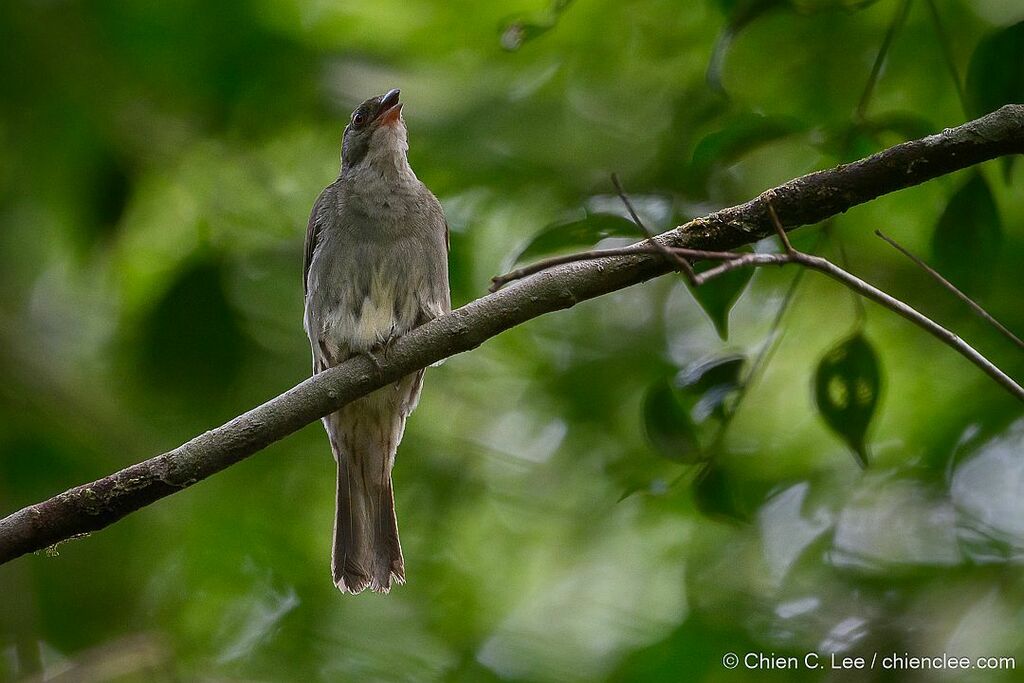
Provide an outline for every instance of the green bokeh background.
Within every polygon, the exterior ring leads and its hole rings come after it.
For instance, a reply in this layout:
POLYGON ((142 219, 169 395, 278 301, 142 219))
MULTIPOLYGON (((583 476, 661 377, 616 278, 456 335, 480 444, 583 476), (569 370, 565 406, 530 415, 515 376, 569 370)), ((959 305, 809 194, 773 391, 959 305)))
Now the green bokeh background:
MULTIPOLYGON (((802 279, 777 335, 771 325, 795 271, 758 271, 732 308, 724 342, 682 281, 667 277, 532 321, 428 372, 422 404, 410 421, 394 473, 409 583, 387 597, 338 595, 328 576, 335 466, 318 423, 195 487, 154 504, 103 531, 0 567, 0 681, 39 675, 98 681, 497 680, 534 681, 831 679, 829 670, 758 672, 721 666, 726 652, 807 653, 1011 656, 1024 668, 1024 426, 1021 405, 962 358, 916 328, 812 273, 802 279), (776 336, 775 353, 722 434, 698 407, 681 413, 699 424, 703 453, 665 453, 643 412, 652 387, 678 386, 694 364, 736 353, 749 359, 776 336), (812 382, 820 358, 857 328, 878 355, 882 383, 867 438, 872 465, 863 472, 816 408, 812 382)), ((452 304, 471 302, 545 227, 596 212, 622 213, 608 177, 617 171, 649 225, 659 230, 750 198, 772 185, 963 121, 1024 96, 1024 10, 1016 0, 915 2, 897 31, 867 105, 856 115, 874 60, 902 2, 605 0, 489 2, 270 0, 198 2, 7 0, 0 10, 0 515, 163 451, 284 391, 309 375, 309 351, 302 327, 301 248, 308 210, 338 170, 341 131, 351 108, 365 97, 401 86, 414 169, 442 201, 452 227, 452 304), (961 100, 949 66, 968 84, 961 100)), ((880 228, 951 275, 1011 329, 1024 330, 1019 264, 1024 260, 1022 165, 994 162, 885 197, 793 235, 799 246, 827 255, 959 332, 1012 376, 1024 377, 1023 354, 872 234, 880 228)), ((931 675, 873 671, 860 679, 929 680, 931 675)), ((992 672, 969 672, 956 680, 998 680, 992 672)))

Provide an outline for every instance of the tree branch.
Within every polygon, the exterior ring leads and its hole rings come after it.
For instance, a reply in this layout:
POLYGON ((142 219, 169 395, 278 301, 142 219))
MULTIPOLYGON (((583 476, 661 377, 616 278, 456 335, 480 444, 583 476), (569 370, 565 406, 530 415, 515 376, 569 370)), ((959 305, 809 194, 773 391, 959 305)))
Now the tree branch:
MULTIPOLYGON (((360 396, 441 359, 472 349, 503 331, 544 314, 645 281, 669 271, 671 266, 661 255, 638 252, 634 255, 566 264, 518 282, 434 320, 398 339, 378 368, 367 357, 357 357, 321 373, 222 426, 198 436, 179 447, 91 483, 79 486, 0 520, 0 563, 91 531, 100 530, 128 514, 222 470, 360 396)), ((1001 156, 1024 152, 1024 105, 1007 105, 994 113, 933 136, 897 145, 860 161, 794 179, 749 202, 698 219, 657 237, 667 247, 724 251, 755 241, 773 232, 765 197, 770 198, 783 225, 788 229, 817 222, 888 193, 1001 156)))
MULTIPOLYGON (((1024 401, 1024 388, 952 331, 948 330, 910 306, 857 277, 848 271, 826 259, 795 250, 786 239, 787 251, 781 254, 718 252, 708 252, 708 258, 724 262, 696 275, 694 285, 698 286, 739 268, 773 266, 797 264, 809 269, 818 271, 839 282, 855 293, 878 303, 918 326, 958 352, 978 367, 1019 400, 1024 401)), ((663 254, 665 249, 680 256, 690 256, 691 250, 668 248, 657 249, 641 242, 642 253, 663 254)), ((570 255, 577 261, 587 261, 606 257, 601 250, 580 252, 570 255)), ((514 280, 514 272, 496 279, 504 281, 514 280)), ((780 227, 780 236, 784 235, 780 227)))

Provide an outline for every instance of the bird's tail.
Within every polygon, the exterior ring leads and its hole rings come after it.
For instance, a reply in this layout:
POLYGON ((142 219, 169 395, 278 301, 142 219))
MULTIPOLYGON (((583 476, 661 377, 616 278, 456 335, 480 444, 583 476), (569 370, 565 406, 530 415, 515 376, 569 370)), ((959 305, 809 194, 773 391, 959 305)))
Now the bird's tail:
POLYGON ((358 593, 368 588, 376 592, 388 593, 393 581, 401 584, 405 582, 404 563, 398 533, 391 474, 396 449, 404 427, 405 417, 394 413, 380 420, 360 408, 357 402, 326 418, 338 465, 336 515, 332 559, 333 581, 342 592, 358 593))

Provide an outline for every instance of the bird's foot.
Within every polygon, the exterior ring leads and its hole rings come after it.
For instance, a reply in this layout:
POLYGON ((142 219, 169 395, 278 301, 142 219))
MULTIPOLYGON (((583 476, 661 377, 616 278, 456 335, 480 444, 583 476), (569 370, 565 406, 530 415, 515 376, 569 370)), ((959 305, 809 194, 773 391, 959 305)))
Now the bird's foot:
POLYGON ((397 337, 391 335, 381 343, 367 351, 365 354, 370 361, 374 366, 378 376, 382 376, 384 371, 383 368, 383 363, 386 359, 397 337))
POLYGON ((383 370, 382 363, 383 359, 382 355, 378 355, 378 351, 375 349, 371 349, 364 354, 369 360, 374 367, 376 373, 379 377, 383 375, 383 370))

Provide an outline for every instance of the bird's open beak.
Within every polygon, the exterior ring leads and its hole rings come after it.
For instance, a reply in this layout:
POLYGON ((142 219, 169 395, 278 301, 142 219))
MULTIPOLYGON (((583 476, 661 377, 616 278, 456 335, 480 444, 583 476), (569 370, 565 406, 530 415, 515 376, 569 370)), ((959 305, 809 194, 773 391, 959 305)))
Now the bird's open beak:
POLYGON ((400 118, 403 105, 399 100, 400 89, 393 89, 384 95, 381 101, 377 121, 378 125, 394 125, 400 118))

